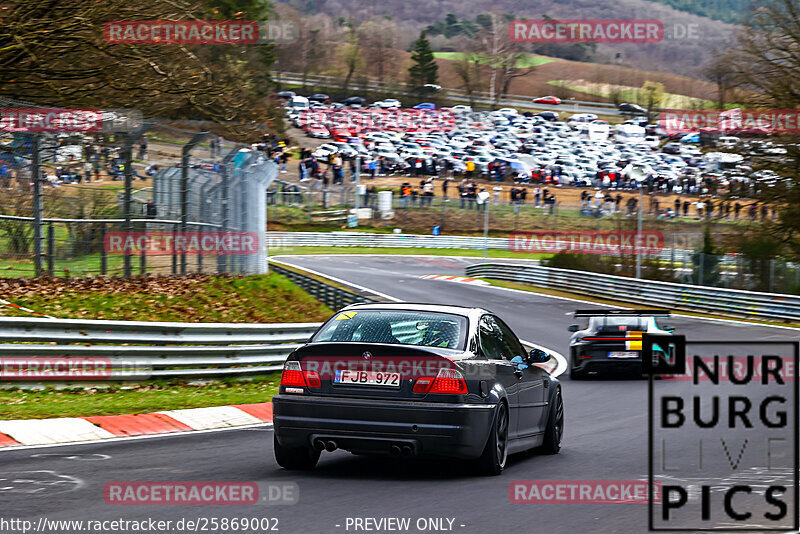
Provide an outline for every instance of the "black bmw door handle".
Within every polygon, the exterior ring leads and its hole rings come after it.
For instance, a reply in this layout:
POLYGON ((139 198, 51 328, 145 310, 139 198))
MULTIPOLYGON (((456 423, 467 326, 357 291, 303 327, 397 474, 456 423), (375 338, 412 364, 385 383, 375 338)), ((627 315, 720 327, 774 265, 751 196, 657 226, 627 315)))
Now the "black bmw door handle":
POLYGON ((523 375, 523 373, 521 370, 517 369, 515 369, 514 373, 517 377, 518 379, 522 379, 523 375))

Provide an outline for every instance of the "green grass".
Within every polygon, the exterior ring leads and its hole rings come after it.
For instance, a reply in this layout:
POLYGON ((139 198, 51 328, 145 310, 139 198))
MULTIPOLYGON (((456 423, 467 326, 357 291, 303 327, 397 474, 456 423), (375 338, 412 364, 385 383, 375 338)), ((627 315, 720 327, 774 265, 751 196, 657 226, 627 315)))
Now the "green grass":
POLYGON ((238 380, 224 379, 209 383, 205 381, 193 385, 187 381, 159 382, 127 386, 113 386, 108 388, 85 390, 55 390, 51 388, 40 390, 0 390, 0 419, 25 419, 147 413, 157 411, 227 405, 268 402, 277 392, 280 376, 278 372, 254 377, 250 380, 238 380))
MULTIPOLYGON (((555 61, 555 59, 547 57, 531 54, 527 54, 517 62, 516 67, 521 68, 533 67, 543 65, 555 61)), ((463 60, 468 54, 460 52, 439 52, 434 53, 434 57, 438 59, 457 61, 463 60)), ((491 62, 488 58, 484 58, 479 62, 482 64, 490 64, 491 62)))
MULTIPOLYGON (((15 303, 59 318, 197 322, 318 322, 328 318, 333 312, 283 276, 272 274, 248 276, 218 276, 200 275, 170 278, 114 279, 26 279, 20 284, 9 285, 5 297, 15 303)), ((264 402, 268 402, 277 391, 279 375, 273 373, 249 378, 221 378, 213 380, 189 381, 184 379, 147 381, 128 385, 113 383, 63 390, 48 388, 40 391, 0 389, 0 419, 20 419, 140 413, 164 410, 264 402)), ((3 308, 8 316, 29 315, 13 308, 3 308)), ((14 386, 9 381, 3 386, 14 386)))
MULTIPOLYGON (((78 276, 99 275, 101 271, 101 253, 95 253, 77 258, 69 259, 57 259, 54 263, 54 276, 64 276, 68 274, 72 276, 78 276)), ((32 251, 30 257, 22 259, 0 259, 0 277, 30 277, 35 276, 32 251)), ((109 275, 121 273, 123 266, 123 256, 107 256, 107 270, 109 275)), ((134 257, 132 261, 134 272, 138 272, 138 257, 134 257)), ((43 261, 43 268, 47 270, 46 257, 43 261)))
MULTIPOLYGON (((666 108, 694 108, 700 104, 700 108, 714 107, 713 101, 683 95, 665 92, 661 103, 659 107, 666 108)), ((610 92, 603 89, 604 84, 587 85, 571 84, 564 80, 551 80, 546 83, 577 92, 605 98, 612 98, 610 92)), ((640 88, 629 88, 620 90, 619 97, 622 101, 637 102, 639 95, 640 88)))

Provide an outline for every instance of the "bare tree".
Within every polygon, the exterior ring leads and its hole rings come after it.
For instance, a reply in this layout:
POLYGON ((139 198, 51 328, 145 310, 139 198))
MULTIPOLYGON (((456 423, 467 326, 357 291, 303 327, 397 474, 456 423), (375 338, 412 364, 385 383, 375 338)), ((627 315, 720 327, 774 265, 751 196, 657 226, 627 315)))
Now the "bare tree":
POLYGON ((371 75, 381 83, 393 72, 392 67, 398 63, 398 33, 396 25, 390 20, 382 19, 378 21, 368 21, 361 25, 359 30, 363 47, 364 58, 371 75))
POLYGON ((800 105, 800 11, 796 0, 765 0, 755 5, 743 28, 737 34, 737 45, 723 58, 722 65, 727 66, 728 79, 735 80, 738 87, 753 92, 753 104, 763 104, 790 109, 800 105))
POLYGON ((101 2, 86 2, 82 0, 16 0, 3 11, 3 23, 0 27, 0 89, 6 97, 68 107, 137 107, 146 114, 174 118, 185 117, 209 119, 230 126, 232 135, 251 136, 258 126, 273 117, 263 100, 268 83, 267 67, 271 61, 271 45, 251 45, 222 49, 199 45, 127 44, 110 43, 104 37, 104 22, 118 20, 203 20, 211 17, 204 6, 183 0, 105 0, 101 2))
POLYGON ((521 45, 510 41, 508 34, 507 22, 505 18, 496 13, 490 13, 487 24, 479 31, 476 37, 480 45, 480 53, 484 63, 488 64, 490 69, 489 86, 490 97, 496 107, 508 90, 513 79, 529 75, 536 69, 532 66, 524 67, 519 67, 527 57, 521 45))
POLYGON ((342 87, 343 91, 347 89, 354 74, 364 66, 364 59, 361 50, 361 40, 357 29, 352 21, 348 21, 348 30, 346 40, 339 52, 340 58, 344 64, 346 73, 342 87))
POLYGON ((481 68, 481 57, 477 54, 473 52, 463 53, 459 59, 451 63, 451 67, 461 82, 460 87, 466 91, 471 106, 475 106, 475 93, 479 91, 483 82, 481 68))

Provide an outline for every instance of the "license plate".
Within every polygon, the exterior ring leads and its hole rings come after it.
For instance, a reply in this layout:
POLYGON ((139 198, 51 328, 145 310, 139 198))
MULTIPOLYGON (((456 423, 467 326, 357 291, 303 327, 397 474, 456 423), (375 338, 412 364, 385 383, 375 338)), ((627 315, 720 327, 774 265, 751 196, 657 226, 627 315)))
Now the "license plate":
POLYGON ((396 372, 357 371, 355 370, 336 370, 334 377, 334 384, 345 385, 361 385, 391 387, 400 387, 400 373, 396 372))
POLYGON ((629 358, 639 358, 639 352, 635 351, 621 351, 619 352, 609 352, 608 355, 609 358, 618 358, 622 359, 629 358))

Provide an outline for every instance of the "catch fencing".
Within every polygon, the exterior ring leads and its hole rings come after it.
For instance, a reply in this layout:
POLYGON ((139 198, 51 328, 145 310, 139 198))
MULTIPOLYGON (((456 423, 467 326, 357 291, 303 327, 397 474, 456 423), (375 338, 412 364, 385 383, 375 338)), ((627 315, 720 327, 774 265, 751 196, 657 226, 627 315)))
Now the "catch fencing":
POLYGON ((210 232, 213 237, 222 232, 257 232, 260 237, 265 229, 266 188, 278 173, 277 165, 267 160, 262 152, 204 131, 187 130, 164 122, 145 121, 132 110, 102 113, 102 127, 80 132, 47 131, 5 119, 22 113, 60 111, 0 98, 4 111, 3 138, 0 142, 0 188, 5 188, 0 202, 0 271, 6 276, 79 276, 105 274, 130 276, 139 273, 236 272, 257 273, 266 268, 265 254, 194 254, 176 249, 168 253, 155 254, 138 246, 121 251, 111 248, 105 237, 112 234, 128 236, 192 236, 201 240, 210 232))
POLYGON ((573 293, 628 303, 644 304, 662 308, 680 309, 712 314, 759 319, 795 321, 800 320, 800 296, 755 292, 700 286, 688 286, 681 284, 638 279, 595 273, 537 266, 496 263, 482 263, 466 267, 466 275, 521 283, 540 287, 567 291, 573 293))

